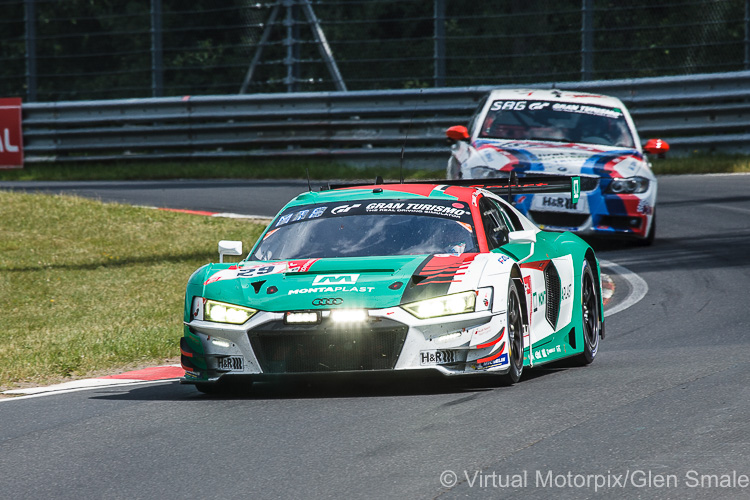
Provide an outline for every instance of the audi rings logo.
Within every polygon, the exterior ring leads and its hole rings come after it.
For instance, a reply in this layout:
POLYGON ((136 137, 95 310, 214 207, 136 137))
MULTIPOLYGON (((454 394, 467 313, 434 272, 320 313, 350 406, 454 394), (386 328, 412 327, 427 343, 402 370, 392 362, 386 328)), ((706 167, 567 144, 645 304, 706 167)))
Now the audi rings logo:
POLYGON ((319 306, 327 306, 340 305, 344 302, 342 298, 319 298, 312 301, 312 305, 319 306))

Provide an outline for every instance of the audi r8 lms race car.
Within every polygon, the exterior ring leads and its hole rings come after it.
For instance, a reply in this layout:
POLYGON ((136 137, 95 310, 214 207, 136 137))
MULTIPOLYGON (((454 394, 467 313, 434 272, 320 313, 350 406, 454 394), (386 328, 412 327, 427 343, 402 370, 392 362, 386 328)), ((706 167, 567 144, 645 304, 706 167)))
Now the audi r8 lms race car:
POLYGON ((576 205, 567 196, 544 194, 516 196, 515 207, 542 228, 557 231, 568 230, 582 235, 625 236, 638 239, 643 245, 653 242, 656 229, 655 215, 657 181, 644 150, 650 154, 664 154, 670 147, 662 140, 652 139, 642 148, 637 130, 627 109, 619 99, 602 95, 558 90, 492 90, 480 104, 467 126, 450 127, 445 134, 453 141, 447 172, 449 179, 472 178, 482 179, 507 177, 509 173, 562 174, 581 176, 583 194, 576 205))
MULTIPOLYGON (((489 189, 441 181, 437 183, 385 184, 334 188, 300 194, 280 211, 245 258, 238 263, 223 263, 223 255, 242 255, 241 242, 223 241, 219 244, 220 262, 203 266, 190 277, 186 290, 181 362, 186 374, 181 382, 195 384, 202 392, 214 392, 231 381, 244 383, 291 374, 428 370, 448 376, 491 374, 504 383, 517 383, 525 368, 573 356, 581 365, 592 362, 604 332, 599 264, 591 247, 573 233, 543 232, 517 210, 489 189)), ((512 186, 519 192, 559 188, 547 178, 512 186)), ((566 191, 575 180, 562 179, 566 191)), ((494 186, 500 193, 509 188, 507 184, 494 186)))

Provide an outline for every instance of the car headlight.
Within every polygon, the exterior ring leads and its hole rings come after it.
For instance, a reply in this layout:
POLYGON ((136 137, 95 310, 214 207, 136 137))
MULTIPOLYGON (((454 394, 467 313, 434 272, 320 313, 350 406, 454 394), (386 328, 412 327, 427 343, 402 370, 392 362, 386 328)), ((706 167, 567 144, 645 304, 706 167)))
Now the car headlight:
POLYGON ((251 308, 210 300, 206 300, 204 306, 204 320, 220 323, 243 324, 258 311, 251 308))
POLYGON ((402 308, 419 319, 425 319, 485 310, 491 308, 491 289, 482 289, 479 291, 468 291, 424 300, 402 305, 402 308), (478 293, 481 300, 477 301, 478 293))
POLYGON ((625 194, 642 193, 648 190, 649 186, 649 180, 642 177, 630 177, 626 178, 620 178, 612 179, 607 188, 607 193, 620 194, 625 194))

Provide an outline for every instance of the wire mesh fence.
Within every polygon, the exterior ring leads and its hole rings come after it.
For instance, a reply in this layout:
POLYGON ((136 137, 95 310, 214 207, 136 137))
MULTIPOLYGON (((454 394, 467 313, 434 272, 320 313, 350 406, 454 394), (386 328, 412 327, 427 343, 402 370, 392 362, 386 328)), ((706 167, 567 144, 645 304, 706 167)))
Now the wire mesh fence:
POLYGON ((608 79, 750 70, 750 0, 677 0, 620 2, 616 0, 540 0, 479 2, 463 0, 284 0, 273 1, 215 0, 130 0, 126 2, 78 0, 0 0, 2 44, 0 55, 0 96, 21 96, 27 101, 89 100, 164 96, 446 87, 608 79))

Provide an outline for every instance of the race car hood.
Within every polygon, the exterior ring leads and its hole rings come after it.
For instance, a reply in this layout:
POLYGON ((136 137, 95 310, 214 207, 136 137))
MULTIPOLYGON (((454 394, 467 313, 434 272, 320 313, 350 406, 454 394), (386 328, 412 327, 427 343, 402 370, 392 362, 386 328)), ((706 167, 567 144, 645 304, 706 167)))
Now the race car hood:
POLYGON ((414 301, 476 288, 485 261, 476 258, 478 254, 428 255, 363 258, 314 259, 295 261, 273 261, 269 262, 247 261, 236 264, 211 264, 203 267, 192 276, 189 285, 197 295, 210 299, 267 311, 309 310, 339 308, 387 308, 414 301))
POLYGON ((634 149, 587 145, 572 143, 562 143, 531 141, 478 139, 473 144, 485 164, 492 169, 508 172, 542 172, 552 174, 595 176, 611 178, 628 177, 641 174, 641 170, 645 167, 642 153, 634 149))

